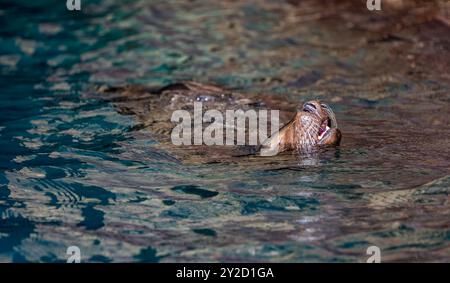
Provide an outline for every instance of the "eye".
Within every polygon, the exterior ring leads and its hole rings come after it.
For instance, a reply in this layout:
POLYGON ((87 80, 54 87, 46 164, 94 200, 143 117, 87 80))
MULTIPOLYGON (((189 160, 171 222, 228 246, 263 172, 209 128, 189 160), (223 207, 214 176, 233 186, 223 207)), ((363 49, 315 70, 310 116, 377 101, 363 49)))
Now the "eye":
POLYGON ((328 109, 330 109, 330 108, 327 104, 323 104, 322 102, 321 107, 328 109))

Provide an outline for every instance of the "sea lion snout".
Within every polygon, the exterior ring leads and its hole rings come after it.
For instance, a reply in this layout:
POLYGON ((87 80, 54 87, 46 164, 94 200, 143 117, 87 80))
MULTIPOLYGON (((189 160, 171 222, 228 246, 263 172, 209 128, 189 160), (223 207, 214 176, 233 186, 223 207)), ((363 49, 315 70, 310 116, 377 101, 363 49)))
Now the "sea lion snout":
POLYGON ((329 111, 328 113, 326 109, 332 109, 327 105, 323 103, 322 103, 318 100, 310 100, 312 101, 305 102, 303 105, 302 111, 309 113, 314 114, 322 121, 325 119, 329 118, 329 111))

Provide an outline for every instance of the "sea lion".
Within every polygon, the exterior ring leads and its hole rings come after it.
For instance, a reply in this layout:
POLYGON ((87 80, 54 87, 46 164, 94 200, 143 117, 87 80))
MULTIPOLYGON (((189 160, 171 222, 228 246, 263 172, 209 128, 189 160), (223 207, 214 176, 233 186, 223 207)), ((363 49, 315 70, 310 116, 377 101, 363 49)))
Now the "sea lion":
POLYGON ((299 152, 309 152, 319 147, 328 146, 339 146, 342 135, 338 127, 335 115, 330 106, 317 100, 312 100, 303 104, 302 110, 297 112, 294 117, 277 132, 262 144, 262 149, 275 154, 291 150, 296 150, 299 152))
MULTIPOLYGON (((194 102, 202 101, 205 109, 215 109, 221 112, 232 109, 241 109, 245 111, 251 109, 275 109, 280 111, 280 121, 289 121, 277 132, 247 153, 238 154, 237 156, 245 156, 258 154, 265 155, 273 155, 290 150, 302 153, 311 152, 323 146, 334 146, 339 145, 341 138, 341 132, 338 128, 335 115, 330 106, 317 100, 309 101, 303 104, 301 109, 295 109, 295 102, 291 101, 280 95, 242 93, 211 85, 207 85, 189 81, 173 84, 163 87, 148 87, 135 85, 120 87, 101 87, 96 90, 102 94, 103 98, 113 102, 119 112, 126 115, 135 115, 140 123, 132 129, 139 130, 144 128, 153 133, 159 135, 161 141, 160 146, 166 144, 173 150, 177 149, 170 142, 171 131, 174 127, 171 121, 171 116, 174 110, 183 109, 193 111, 192 107, 194 102)), ((221 147, 214 147, 208 155, 223 153, 221 147)), ((208 151, 205 145, 195 146, 202 149, 197 151, 208 151)), ((228 154, 235 157, 235 153, 228 154)))

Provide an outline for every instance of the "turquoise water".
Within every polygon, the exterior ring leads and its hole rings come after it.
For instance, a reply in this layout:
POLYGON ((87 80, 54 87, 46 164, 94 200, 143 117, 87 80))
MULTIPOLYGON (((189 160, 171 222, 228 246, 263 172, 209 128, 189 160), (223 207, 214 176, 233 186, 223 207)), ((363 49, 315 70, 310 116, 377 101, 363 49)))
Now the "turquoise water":
POLYGON ((80 246, 83 261, 95 262, 252 261, 296 262, 363 262, 367 259, 366 248, 372 245, 380 247, 383 261, 450 261, 450 160, 449 31, 438 22, 425 23, 419 28, 407 28, 387 37, 369 31, 370 18, 352 20, 334 16, 320 18, 316 6, 272 1, 243 1, 216 3, 205 1, 82 1, 82 12, 67 11, 64 1, 6 1, 0 5, 0 262, 65 262, 67 246, 80 246), (94 90, 101 85, 143 84, 159 87, 183 79, 217 84, 244 92, 264 92, 301 102, 313 98, 319 98, 333 105, 343 134, 342 147, 321 153, 312 163, 289 156, 258 162, 247 159, 218 162, 199 162, 194 157, 182 159, 168 148, 162 148, 154 134, 144 128, 136 130, 137 117, 120 114, 114 104, 94 90))

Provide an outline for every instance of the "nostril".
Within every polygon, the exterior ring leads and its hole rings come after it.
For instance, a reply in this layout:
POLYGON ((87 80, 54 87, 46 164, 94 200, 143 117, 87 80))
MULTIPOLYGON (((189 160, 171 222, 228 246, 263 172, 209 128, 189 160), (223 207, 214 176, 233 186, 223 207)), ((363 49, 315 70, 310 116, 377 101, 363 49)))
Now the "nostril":
POLYGON ((305 103, 303 107, 303 111, 304 110, 309 112, 314 111, 316 110, 316 106, 314 104, 310 103, 305 103))

